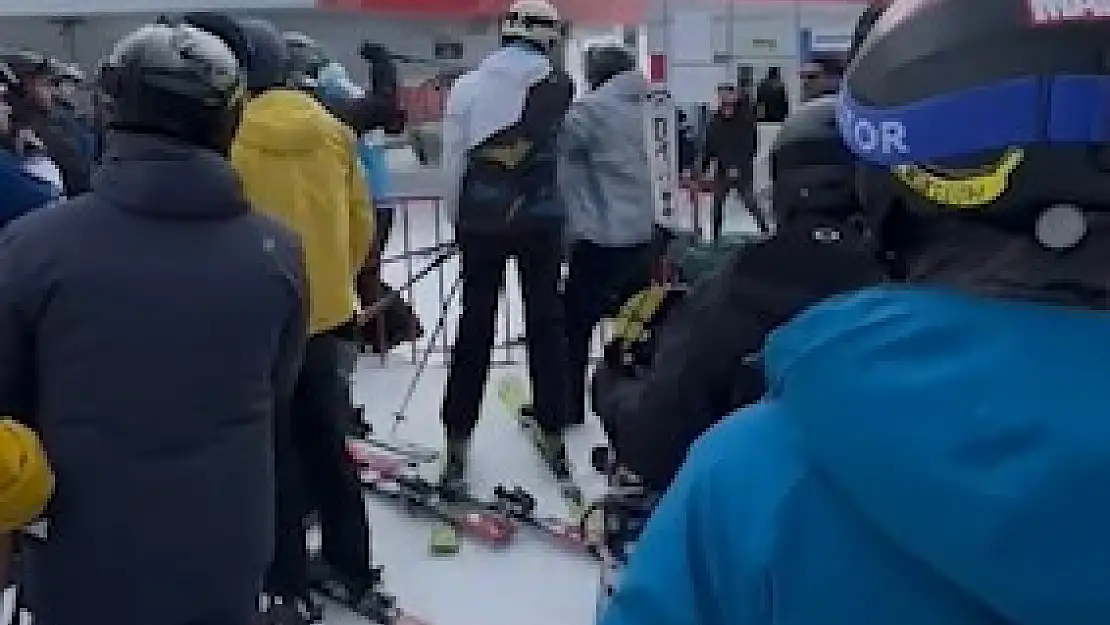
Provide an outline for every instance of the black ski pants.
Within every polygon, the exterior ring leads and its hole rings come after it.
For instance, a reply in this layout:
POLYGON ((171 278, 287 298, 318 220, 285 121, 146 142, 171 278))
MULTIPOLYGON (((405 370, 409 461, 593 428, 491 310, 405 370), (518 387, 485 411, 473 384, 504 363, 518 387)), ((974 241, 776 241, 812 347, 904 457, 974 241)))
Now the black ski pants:
POLYGON ((713 240, 718 240, 722 232, 724 220, 724 207, 729 196, 734 192, 738 194, 761 232, 769 232, 769 225, 756 200, 754 189, 754 162, 747 161, 741 165, 732 167, 721 165, 715 177, 712 187, 711 220, 711 231, 713 240), (737 175, 730 174, 730 169, 737 169, 737 175))
POLYGON ((567 319, 569 408, 568 421, 574 424, 583 424, 585 416, 586 381, 588 373, 591 341, 594 329, 604 316, 619 308, 625 301, 648 284, 652 270, 651 245, 647 243, 640 245, 620 247, 601 246, 589 241, 579 241, 572 246, 569 274, 564 290, 564 300, 567 319))
POLYGON ((264 586, 268 593, 285 597, 303 595, 308 588, 308 560, 306 544, 306 519, 310 510, 318 510, 322 534, 322 558, 336 571, 352 580, 368 578, 370 566, 370 535, 362 489, 355 467, 346 455, 345 438, 352 410, 347 382, 339 369, 340 339, 326 332, 308 339, 303 363, 288 410, 287 418, 279 419, 276 431, 276 458, 278 485, 275 555, 264 586))
POLYGON ((567 356, 563 305, 558 289, 561 271, 562 237, 559 231, 547 228, 500 234, 459 232, 457 238, 460 248, 462 287, 462 309, 446 387, 442 415, 446 436, 452 439, 468 439, 478 421, 482 397, 488 380, 492 346, 494 342, 498 301, 503 285, 508 260, 515 257, 519 269, 525 316, 525 340, 537 423, 544 432, 560 432, 566 427, 567 386, 566 382, 567 356))

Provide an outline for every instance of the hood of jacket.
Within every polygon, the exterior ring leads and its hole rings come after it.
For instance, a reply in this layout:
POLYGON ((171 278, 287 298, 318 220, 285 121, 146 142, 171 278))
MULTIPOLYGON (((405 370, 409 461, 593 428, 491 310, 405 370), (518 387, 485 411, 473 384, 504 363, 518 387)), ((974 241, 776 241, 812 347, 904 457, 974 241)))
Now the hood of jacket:
POLYGON ((249 206, 242 194, 238 180, 228 161, 216 152, 162 136, 117 132, 108 139, 108 148, 92 181, 93 190, 114 205, 129 212, 170 219, 213 218, 229 217, 248 212, 249 206))
POLYGON ((594 90, 582 96, 582 100, 595 100, 602 103, 610 103, 627 107, 640 105, 649 94, 649 83, 640 70, 632 70, 617 74, 594 90))
POLYGON ((236 140, 245 147, 262 152, 276 155, 287 154, 301 154, 318 150, 330 141, 344 142, 343 127, 336 124, 334 118, 315 97, 302 91, 290 89, 273 89, 254 97, 245 105, 236 140))
POLYGON ((915 558, 958 590, 1014 625, 1110 622, 1110 463, 1110 421, 1106 414, 1106 388, 1110 373, 1110 313, 980 298, 933 288, 881 287, 835 298, 813 308, 773 334, 765 352, 770 395, 796 423, 806 456, 896 548, 915 558))

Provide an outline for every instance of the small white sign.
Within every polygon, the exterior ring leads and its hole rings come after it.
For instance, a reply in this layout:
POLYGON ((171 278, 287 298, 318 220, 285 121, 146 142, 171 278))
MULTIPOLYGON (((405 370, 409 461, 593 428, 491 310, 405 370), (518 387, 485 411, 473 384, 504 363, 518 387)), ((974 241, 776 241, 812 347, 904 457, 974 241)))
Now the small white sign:
POLYGON ((675 130, 676 110, 670 93, 665 86, 655 86, 651 91, 645 113, 645 131, 647 142, 649 163, 651 172, 654 206, 657 222, 666 226, 676 226, 675 195, 677 187, 677 159, 675 130))

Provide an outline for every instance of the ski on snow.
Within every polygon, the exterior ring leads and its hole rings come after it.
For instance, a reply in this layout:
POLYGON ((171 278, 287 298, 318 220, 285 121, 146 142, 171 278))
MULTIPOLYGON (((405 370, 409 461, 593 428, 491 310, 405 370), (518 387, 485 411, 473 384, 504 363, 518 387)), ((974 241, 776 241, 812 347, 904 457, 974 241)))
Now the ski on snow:
POLYGON ((557 481, 562 496, 573 518, 580 518, 585 508, 583 492, 574 479, 563 467, 557 466, 551 460, 544 447, 538 425, 528 412, 529 396, 525 381, 518 376, 506 375, 501 378, 498 384, 498 396, 505 408, 521 427, 531 441, 537 453, 557 481))
MULTIPOLYGON (((540 516, 536 512, 536 498, 520 486, 510 487, 499 485, 494 489, 492 500, 486 500, 467 493, 447 492, 438 485, 416 477, 410 477, 411 482, 419 482, 419 492, 434 491, 448 505, 458 506, 479 513, 481 518, 488 521, 489 525, 482 528, 478 539, 495 544, 502 544, 489 539, 491 526, 500 527, 506 536, 505 542, 514 534, 517 525, 525 526, 544 535, 568 550, 597 556, 587 544, 580 524, 570 519, 540 516)), ((350 452, 363 473, 374 472, 381 479, 394 479, 412 468, 414 464, 367 447, 362 447, 350 452)), ((466 535, 474 535, 467 528, 448 522, 466 535)))
POLYGON ((358 467, 362 483, 369 492, 398 501, 409 510, 421 512, 445 523, 466 536, 496 547, 504 546, 512 540, 515 529, 514 524, 503 515, 463 498, 448 497, 438 485, 415 474, 412 470, 414 462, 385 455, 364 447, 352 446, 349 441, 348 452, 358 467))
POLYGON ((568 549, 596 556, 595 551, 591 549, 586 540, 581 524, 568 519, 553 517, 544 517, 536 515, 536 501, 533 495, 519 486, 510 488, 500 485, 494 489, 494 502, 489 504, 505 513, 508 517, 536 530, 568 549))
POLYGON ((421 464, 435 462, 439 457, 439 451, 433 448, 400 441, 389 441, 375 435, 374 429, 365 416, 365 406, 356 406, 354 410, 354 432, 351 438, 361 444, 399 455, 421 464))

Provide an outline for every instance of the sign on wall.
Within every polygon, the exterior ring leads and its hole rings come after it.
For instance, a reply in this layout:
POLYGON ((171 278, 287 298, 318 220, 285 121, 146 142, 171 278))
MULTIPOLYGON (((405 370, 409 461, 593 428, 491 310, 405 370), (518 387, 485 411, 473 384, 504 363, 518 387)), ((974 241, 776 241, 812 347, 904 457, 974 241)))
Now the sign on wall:
POLYGON ((675 205, 678 178, 676 145, 676 109, 668 87, 667 57, 661 54, 652 54, 649 65, 649 77, 652 82, 645 114, 645 133, 647 138, 648 154, 651 176, 654 208, 657 222, 665 226, 678 227, 675 205))

